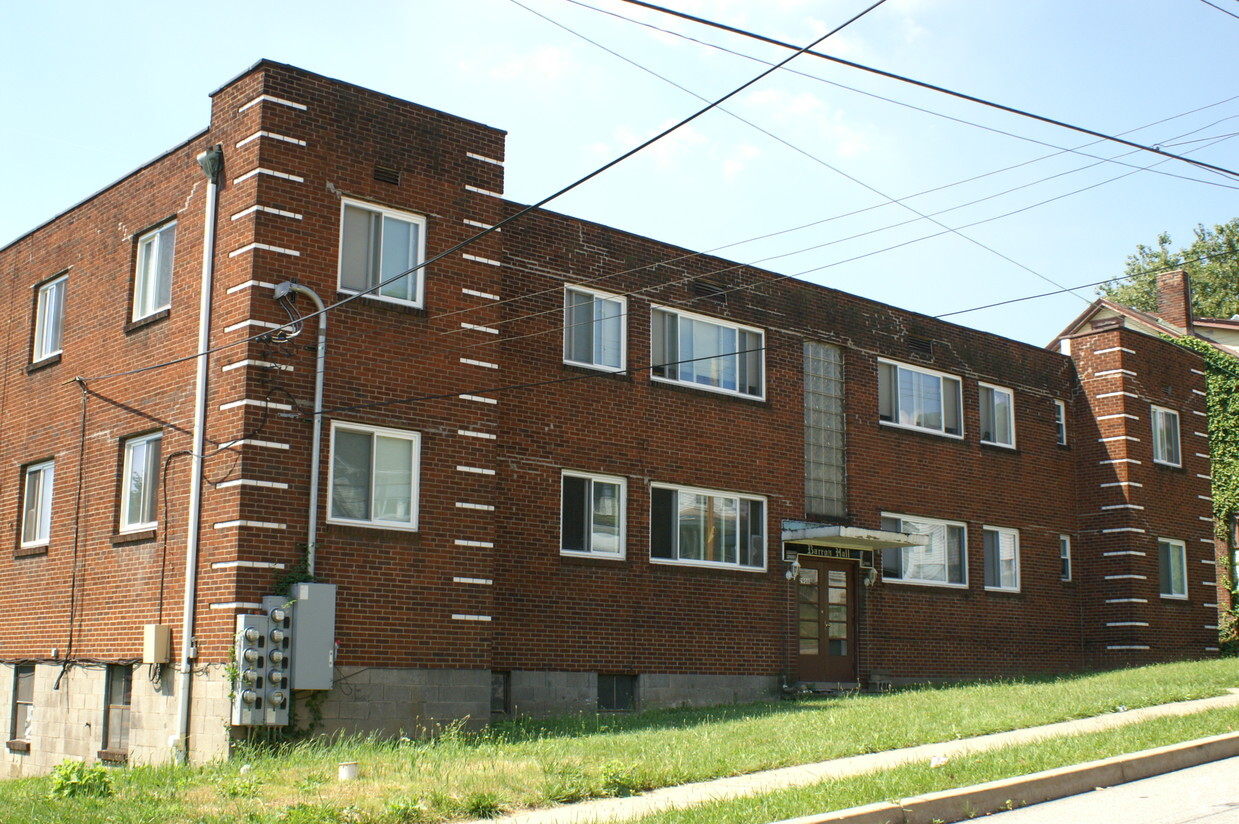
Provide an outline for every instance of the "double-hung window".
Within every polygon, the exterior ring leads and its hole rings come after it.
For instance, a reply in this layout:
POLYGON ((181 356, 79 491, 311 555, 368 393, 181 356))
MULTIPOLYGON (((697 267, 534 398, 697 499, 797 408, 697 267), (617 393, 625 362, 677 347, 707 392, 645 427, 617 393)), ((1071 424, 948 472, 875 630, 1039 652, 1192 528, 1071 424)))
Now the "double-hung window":
POLYGON ((62 350, 62 339, 64 312, 64 304, 67 282, 67 275, 62 275, 39 286, 37 294, 34 329, 33 350, 31 360, 35 363, 59 354, 62 350))
POLYGON ((1187 599, 1187 590, 1185 546, 1183 541, 1162 538, 1158 541, 1160 592, 1162 598, 1187 599))
POLYGON ((35 666, 31 664, 16 665, 14 677, 11 733, 10 741, 29 742, 33 717, 35 666))
POLYGON ((1059 535, 1060 580, 1065 581, 1070 581, 1072 580, 1070 535, 1059 535))
POLYGON ((1066 411, 1065 402, 1060 400, 1054 400, 1054 417, 1056 436, 1056 443, 1059 445, 1067 445, 1066 411))
POLYGON ((765 498, 754 496, 692 488, 653 485, 651 489, 651 560, 656 562, 756 570, 765 569, 765 498))
POLYGON ((764 397, 763 366, 764 333, 760 330, 657 306, 652 313, 651 341, 652 345, 652 376, 656 380, 682 383, 705 389, 759 398, 764 397))
POLYGON ((927 536, 928 545, 883 550, 883 579, 909 583, 930 584, 962 587, 967 585, 966 550, 966 526, 960 523, 884 513, 882 519, 882 530, 927 536))
POLYGON ((626 307, 624 298, 575 287, 567 287, 565 291, 564 357, 566 363, 615 370, 624 369, 626 307))
POLYGON ((1017 530, 1004 528, 986 526, 983 531, 984 541, 984 553, 985 585, 986 589, 1002 591, 1019 591, 1020 584, 1019 535, 1017 530))
POLYGON ((878 366, 879 388, 879 418, 882 423, 957 437, 963 434, 961 407, 961 383, 960 378, 909 365, 880 360, 878 366))
POLYGON ((156 528, 157 522, 159 481, 161 468, 161 433, 152 433, 127 439, 124 443, 120 528, 122 532, 139 531, 156 528))
POLYGON ((138 244, 132 319, 137 321, 168 308, 170 304, 176 225, 174 221, 139 237, 138 244))
POLYGON ((1155 463, 1178 467, 1181 463, 1180 441, 1179 434, 1179 416, 1176 411, 1152 405, 1151 410, 1153 450, 1153 458, 1155 463))
POLYGON ((983 443, 1011 447, 1015 446, 1013 395, 1011 389, 985 384, 979 384, 980 438, 983 443))
POLYGON ((624 556, 625 481, 621 478, 570 472, 564 472, 562 478, 561 550, 562 554, 620 558, 624 556))
POLYGON ((355 293, 365 292, 374 298, 420 307, 423 301, 423 270, 410 271, 424 260, 425 217, 346 200, 343 204, 339 280, 340 291, 355 293))
POLYGON ((23 496, 21 544, 21 548, 45 547, 49 544, 54 481, 54 461, 48 461, 26 466, 23 496))
POLYGON ((107 672, 103 744, 103 749, 112 753, 125 753, 129 748, 132 677, 133 667, 126 665, 107 665, 107 672))
POLYGON ((420 439, 419 433, 350 423, 332 422, 329 521, 336 523, 409 530, 416 530, 418 523, 418 482, 420 439))

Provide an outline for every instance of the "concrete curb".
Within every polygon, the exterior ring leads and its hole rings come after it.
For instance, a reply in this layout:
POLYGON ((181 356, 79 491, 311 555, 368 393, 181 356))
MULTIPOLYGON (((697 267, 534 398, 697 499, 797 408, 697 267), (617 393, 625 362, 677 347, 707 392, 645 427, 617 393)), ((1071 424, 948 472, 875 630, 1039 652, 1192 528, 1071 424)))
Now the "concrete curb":
POLYGON ((785 820, 776 824, 943 824, 1069 796, 1166 773, 1239 755, 1239 733, 1229 733, 1168 746, 1002 780, 907 798, 896 804, 876 804, 785 820))

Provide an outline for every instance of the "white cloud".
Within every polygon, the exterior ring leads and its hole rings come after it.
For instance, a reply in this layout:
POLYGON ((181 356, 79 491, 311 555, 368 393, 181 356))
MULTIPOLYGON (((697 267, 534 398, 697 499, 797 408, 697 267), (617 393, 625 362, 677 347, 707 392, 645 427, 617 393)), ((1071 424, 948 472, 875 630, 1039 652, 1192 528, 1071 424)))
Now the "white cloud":
POLYGON ((729 156, 724 159, 722 165, 722 179, 729 184, 734 183, 746 170, 750 161, 762 155, 762 151, 753 145, 743 144, 733 148, 729 156))
POLYGON ((572 57, 568 50, 549 45, 543 45, 529 53, 511 58, 497 65, 490 70, 490 75, 496 79, 511 80, 536 80, 545 81, 557 79, 574 68, 572 57))

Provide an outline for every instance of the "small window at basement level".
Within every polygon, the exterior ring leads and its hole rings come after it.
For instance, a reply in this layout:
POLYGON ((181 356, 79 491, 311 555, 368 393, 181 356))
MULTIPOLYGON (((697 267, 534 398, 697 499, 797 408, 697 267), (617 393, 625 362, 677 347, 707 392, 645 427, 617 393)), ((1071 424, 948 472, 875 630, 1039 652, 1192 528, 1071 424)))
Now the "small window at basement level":
POLYGON ((883 550, 883 579, 897 582, 963 587, 967 585, 966 540, 966 528, 964 524, 925 518, 882 513, 882 530, 927 536, 929 544, 883 550))
POLYGON ((161 433, 153 433, 127 439, 124 444, 122 481, 120 531, 125 532, 139 531, 156 528, 159 499, 158 494, 161 467, 161 433))
POLYGON ((67 276, 63 275, 38 286, 35 315, 33 348, 31 360, 36 363, 61 353, 64 312, 64 303, 67 284, 67 276))
POLYGON ((490 710, 492 715, 506 715, 511 713, 511 673, 507 671, 491 671, 491 687, 490 710))
POLYGON ((986 589, 1002 591, 1018 591, 1020 587, 1019 535, 1017 530, 988 526, 983 529, 984 547, 985 581, 986 589))
POLYGON ((620 675, 598 674, 598 690, 597 709, 601 712, 620 712, 631 711, 635 709, 636 688, 636 675, 620 675))
POLYGON ((113 754, 126 753, 129 748, 129 741, 132 677, 133 667, 128 665, 107 665, 107 674, 103 744, 103 749, 113 754))
POLYGON ((759 570, 765 569, 765 498, 700 489, 656 485, 651 488, 651 562, 759 570))
POLYGON ((764 333, 760 330, 666 308, 653 308, 651 333, 652 359, 651 375, 655 380, 680 383, 704 389, 759 398, 763 397, 764 333))
POLYGON ((1187 593, 1185 543, 1178 540, 1160 538, 1158 545, 1159 553, 1159 568, 1160 594, 1164 598, 1187 599, 1187 593))
POLYGON ((1061 581, 1072 581, 1072 575, 1071 544, 1069 535, 1059 535, 1060 574, 1061 581))
POLYGON ((622 558, 625 553, 624 530, 625 504, 625 480, 617 477, 588 475, 580 473, 563 472, 562 484, 561 551, 566 554, 622 558))
POLYGON ((1015 446, 1013 395, 1011 389, 985 384, 979 384, 980 438, 983 443, 1011 447, 1015 446))
POLYGON ((420 437, 419 433, 350 423, 332 422, 329 521, 336 523, 410 530, 417 529, 418 478, 420 437))
POLYGON ((138 244, 132 319, 137 321, 170 307, 170 302, 176 231, 176 223, 172 222, 145 234, 138 239, 138 244))
POLYGON ((566 287, 565 292, 564 356, 566 363, 621 371, 624 365, 626 302, 624 298, 575 287, 566 287))
POLYGON ((1054 400, 1054 414, 1056 437, 1056 443, 1060 445, 1067 445, 1066 411, 1065 404, 1062 400, 1054 400))
POLYGON ((23 494, 21 544, 21 548, 44 547, 49 544, 54 482, 54 460, 26 466, 23 494))
POLYGON ((1179 416, 1176 411, 1156 406, 1151 406, 1153 450, 1153 457, 1155 463, 1178 467, 1181 463, 1179 428, 1179 416))
POLYGON ((341 291, 353 293, 366 292, 370 297, 418 307, 423 304, 423 270, 410 271, 424 260, 425 217, 352 201, 343 201, 339 285, 341 291))
POLYGON ((951 436, 962 436, 963 431, 961 409, 961 382, 959 378, 913 366, 880 360, 878 364, 879 390, 879 420, 885 424, 951 436))
POLYGON ((14 669, 12 716, 10 731, 10 740, 14 742, 29 742, 33 717, 35 668, 34 664, 19 664, 14 669))

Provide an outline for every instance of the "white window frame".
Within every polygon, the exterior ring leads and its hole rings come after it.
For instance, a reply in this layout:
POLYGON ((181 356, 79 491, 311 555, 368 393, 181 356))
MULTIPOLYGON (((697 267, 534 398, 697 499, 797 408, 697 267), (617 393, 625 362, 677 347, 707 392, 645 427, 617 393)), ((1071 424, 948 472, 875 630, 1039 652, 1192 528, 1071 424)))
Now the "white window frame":
MULTIPOLYGON (((758 573, 766 572, 768 562, 769 542, 768 538, 769 510, 768 500, 765 496, 663 483, 651 483, 650 517, 650 562, 656 564, 722 569, 758 573), (762 506, 761 538, 762 544, 760 553, 762 562, 760 567, 735 563, 679 558, 679 550, 678 493, 733 499, 737 501, 737 508, 740 501, 760 502, 762 506), (677 557, 669 558, 653 556, 653 489, 669 490, 677 493, 676 521, 673 527, 674 553, 677 557)), ((737 530, 739 518, 737 514, 737 530)))
POLYGON ((1174 467, 1182 467, 1182 447, 1179 411, 1151 404, 1151 421, 1154 463, 1174 467), (1174 437, 1174 445, 1178 460, 1168 460, 1165 454, 1165 444, 1163 444, 1163 435, 1172 432, 1174 437), (1167 420, 1173 418, 1173 428, 1168 427, 1167 420))
POLYGON ((625 297, 574 285, 566 285, 564 296, 564 362, 571 365, 616 372, 624 371, 626 367, 627 329, 627 301, 625 297), (569 297, 573 293, 592 297, 593 319, 591 324, 597 335, 596 326, 603 318, 599 318, 599 307, 601 303, 611 302, 619 305, 619 318, 618 365, 599 363, 596 341, 591 341, 592 360, 583 360, 571 357, 570 342, 574 326, 569 317, 569 297))
POLYGON ((883 426, 933 434, 944 437, 962 440, 965 436, 963 401, 962 395, 963 381, 961 377, 943 372, 884 358, 878 358, 879 423, 883 426), (917 373, 937 378, 941 381, 954 381, 956 386, 956 400, 959 413, 959 433, 949 432, 946 428, 946 404, 941 405, 942 428, 936 428, 900 422, 899 395, 899 370, 917 373), (888 421, 881 418, 880 396, 881 390, 881 370, 884 365, 894 369, 894 395, 891 399, 892 407, 892 419, 888 421))
POLYGON ((1056 444, 1066 446, 1068 443, 1066 416, 1066 405, 1064 401, 1060 400, 1054 400, 1055 418, 1056 444))
MULTIPOLYGON (((1001 567, 997 568, 999 584, 994 586, 986 584, 984 588, 988 591, 1001 592, 1019 592, 1021 588, 1021 566, 1020 537, 1017 529, 987 525, 983 525, 983 543, 986 533, 992 533, 998 536, 999 544, 999 553, 1001 553, 1001 541, 1003 536, 1008 536, 1014 540, 1014 582, 1007 583, 1002 580, 1001 567)), ((989 554, 983 545, 983 560, 987 580, 990 567, 989 554)), ((996 561, 1001 564, 1001 556, 996 561)))
MULTIPOLYGON (((560 517, 560 553, 565 556, 599 558, 609 560, 624 560, 626 556, 626 525, 627 483, 625 478, 614 476, 568 470, 561 472, 560 517), (586 541, 590 542, 590 548, 586 550, 566 549, 563 531, 564 515, 564 494, 566 490, 566 482, 569 478, 589 481, 588 489, 592 494, 593 484, 604 483, 618 487, 618 532, 617 536, 618 552, 614 553, 593 549, 591 540, 593 532, 592 528, 586 530, 586 541)), ((587 495, 587 501, 592 499, 592 495, 587 495)))
POLYGON ((33 727, 36 690, 37 667, 33 664, 15 664, 13 670, 11 716, 11 740, 29 742, 31 728, 33 727), (25 681, 29 686, 29 699, 21 694, 21 685, 25 681))
MULTIPOLYGON (((689 387, 694 389, 756 400, 765 400, 767 383, 765 357, 766 333, 763 329, 739 324, 713 317, 690 312, 667 306, 651 305, 651 364, 650 375, 651 381, 689 387), (660 364, 654 354, 654 315, 658 311, 699 323, 708 324, 735 331, 737 335, 737 346, 739 346, 739 333, 759 336, 757 362, 760 375, 760 392, 755 394, 677 377, 671 378, 655 374, 656 368, 676 367, 678 373, 682 363, 677 336, 677 350, 675 356, 660 364)), ((739 386, 739 351, 745 351, 738 348, 736 352, 692 359, 693 363, 699 365, 712 361, 730 357, 737 358, 736 368, 737 382, 739 386)))
POLYGON ((138 321, 170 308, 175 248, 177 221, 170 221, 139 236, 137 243, 137 254, 133 295, 132 321, 138 321), (159 292, 161 263, 167 257, 168 301, 155 305, 155 299, 159 292))
MULTIPOLYGON (((949 542, 949 528, 958 528, 962 530, 960 553, 960 564, 962 576, 962 582, 952 582, 948 580, 939 580, 915 578, 887 578, 884 572, 883 579, 894 583, 921 586, 929 586, 959 589, 969 588, 968 532, 966 523, 890 512, 882 512, 880 517, 900 520, 900 532, 905 521, 928 526, 941 526, 948 529, 947 538, 949 542)), ((944 567, 949 577, 950 561, 944 561, 944 567)), ((901 550, 915 549, 919 547, 905 547, 901 550)), ((949 552, 949 545, 945 550, 949 552)))
POLYGON ((984 427, 980 427, 981 443, 989 445, 1012 449, 1016 448, 1016 431, 1015 424, 1014 391, 1010 388, 984 382, 978 382, 978 399, 979 413, 983 418, 986 391, 988 391, 993 402, 989 411, 990 416, 994 419, 996 431, 997 427, 997 397, 999 393, 1007 395, 1009 417, 1007 422, 1010 435, 1010 442, 984 438, 984 427))
POLYGON ((22 514, 20 529, 21 548, 46 547, 50 542, 50 532, 54 486, 54 459, 26 465, 23 475, 22 514), (27 538, 27 528, 33 523, 35 532, 34 538, 27 538), (34 521, 29 520, 32 512, 32 497, 34 521))
POLYGON ((34 322, 34 334, 31 359, 31 363, 37 363, 62 353, 64 322, 64 310, 68 273, 53 278, 37 286, 36 308, 34 322), (54 342, 48 339, 54 335, 54 342))
POLYGON ((1186 543, 1181 540, 1166 538, 1158 538, 1159 591, 1161 598, 1173 600, 1188 600, 1188 574, 1186 558, 1186 543), (1161 557, 1163 546, 1167 547, 1173 553, 1171 563, 1171 579, 1169 584, 1172 591, 1166 592, 1167 582, 1161 577, 1161 557), (1181 571, 1183 588, 1181 593, 1173 591, 1173 559, 1177 557, 1181 571))
POLYGON ((421 487, 420 474, 420 448, 421 434, 416 431, 396 429, 343 421, 332 421, 329 457, 329 473, 327 489, 327 522, 332 524, 405 531, 417 531, 419 527, 419 503, 421 487), (373 517, 374 493, 374 443, 372 439, 370 486, 371 518, 367 519, 353 519, 334 515, 332 498, 335 486, 335 467, 336 435, 341 430, 363 433, 376 437, 382 437, 409 441, 412 445, 411 456, 410 518, 409 522, 384 520, 373 517))
POLYGON ((369 202, 347 198, 342 198, 340 213, 339 250, 337 265, 337 283, 338 291, 348 294, 364 294, 366 298, 419 308, 424 306, 426 246, 427 220, 425 216, 382 206, 369 202), (344 285, 343 281, 344 273, 343 269, 345 245, 345 210, 349 207, 375 213, 387 218, 398 220, 417 226, 417 244, 415 265, 421 266, 408 276, 415 279, 415 298, 411 300, 381 294, 377 288, 380 281, 369 284, 365 290, 358 290, 344 285))
POLYGON ((149 444, 156 441, 162 441, 162 431, 126 438, 123 443, 123 461, 121 481, 120 512, 120 532, 124 533, 156 529, 158 525, 158 496, 161 482, 162 460, 162 448, 153 468, 149 462, 143 468, 143 483, 142 496, 147 499, 150 507, 149 519, 136 522, 128 522, 131 489, 129 482, 133 468, 132 462, 134 449, 138 444, 149 444), (155 475, 153 482, 148 473, 153 469, 155 475))
POLYGON ((1060 581, 1069 582, 1072 580, 1072 569, 1071 540, 1069 535, 1063 534, 1059 534, 1060 581))

